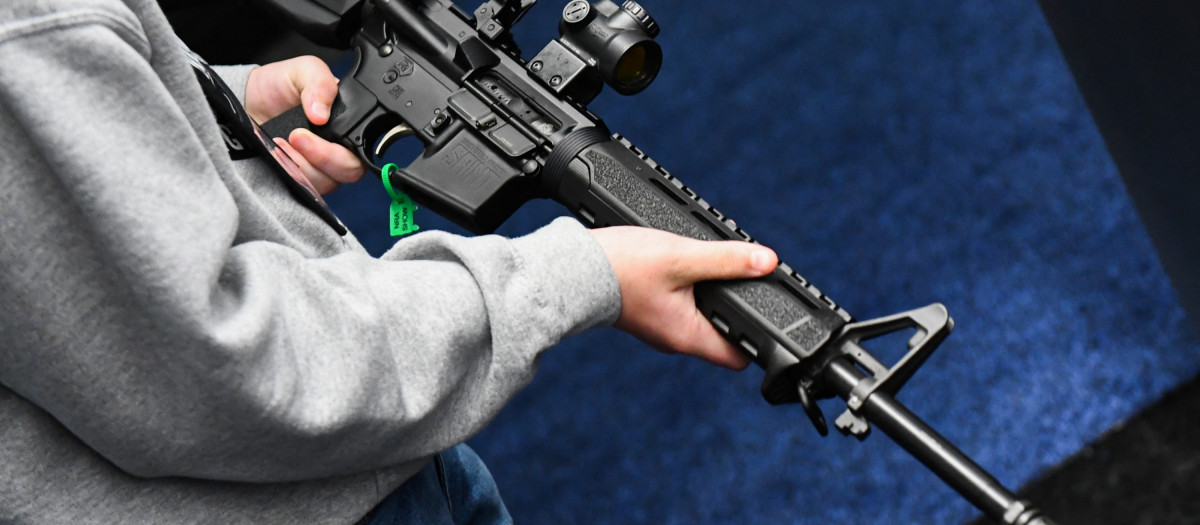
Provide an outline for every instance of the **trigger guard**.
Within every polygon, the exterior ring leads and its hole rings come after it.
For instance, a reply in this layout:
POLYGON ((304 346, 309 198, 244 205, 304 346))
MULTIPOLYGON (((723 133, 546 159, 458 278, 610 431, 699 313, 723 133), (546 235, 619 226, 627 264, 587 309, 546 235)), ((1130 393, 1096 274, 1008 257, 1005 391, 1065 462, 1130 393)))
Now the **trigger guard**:
POLYGON ((342 143, 358 153, 362 161, 376 173, 380 173, 383 163, 383 154, 394 144, 402 138, 415 135, 415 131, 402 120, 398 115, 387 112, 384 108, 376 107, 353 126, 342 143))

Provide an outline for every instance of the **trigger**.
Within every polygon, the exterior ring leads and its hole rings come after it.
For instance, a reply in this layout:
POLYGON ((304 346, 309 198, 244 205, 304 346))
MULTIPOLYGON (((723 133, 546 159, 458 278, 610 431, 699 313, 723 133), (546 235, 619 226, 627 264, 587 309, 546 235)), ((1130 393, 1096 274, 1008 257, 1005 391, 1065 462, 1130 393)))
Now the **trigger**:
POLYGON ((397 141, 415 134, 414 130, 406 124, 402 123, 392 128, 383 135, 377 143, 374 150, 375 157, 382 157, 383 153, 393 144, 397 141))

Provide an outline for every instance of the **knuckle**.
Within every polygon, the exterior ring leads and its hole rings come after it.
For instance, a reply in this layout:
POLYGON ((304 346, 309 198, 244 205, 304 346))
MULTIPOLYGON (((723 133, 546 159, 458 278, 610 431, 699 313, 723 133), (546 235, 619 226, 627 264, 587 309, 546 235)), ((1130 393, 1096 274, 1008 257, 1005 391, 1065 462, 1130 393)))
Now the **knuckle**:
POLYGON ((323 61, 315 56, 311 55, 304 55, 293 59, 296 66, 307 70, 317 71, 318 72, 323 69, 327 69, 327 67, 323 61))
POLYGON ((668 336, 673 347, 680 351, 693 351, 698 347, 698 343, 697 339, 691 330, 671 330, 668 336))
POLYGON ((324 144, 316 143, 313 148, 313 155, 310 160, 312 161, 314 165, 323 171, 328 171, 330 167, 334 166, 338 163, 331 159, 330 148, 324 147, 324 144))

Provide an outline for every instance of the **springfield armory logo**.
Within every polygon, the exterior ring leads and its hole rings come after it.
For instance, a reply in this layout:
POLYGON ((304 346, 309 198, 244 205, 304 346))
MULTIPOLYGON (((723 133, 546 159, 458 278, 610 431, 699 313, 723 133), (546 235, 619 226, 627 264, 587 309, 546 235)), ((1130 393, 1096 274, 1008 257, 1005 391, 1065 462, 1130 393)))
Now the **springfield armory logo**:
POLYGON ((452 147, 443 158, 448 168, 463 178, 463 182, 470 188, 480 188, 492 181, 500 179, 499 170, 495 164, 489 160, 484 152, 480 151, 478 146, 468 142, 460 142, 452 147))
MULTIPOLYGON (((411 75, 415 69, 415 63, 408 56, 401 54, 400 59, 394 66, 385 73, 383 78, 384 82, 390 84, 394 82, 399 78, 411 75)), ((391 86, 387 92, 394 99, 399 99, 406 90, 398 84, 391 86)))
POLYGON ((408 56, 402 56, 401 60, 396 63, 393 68, 399 76, 406 76, 412 74, 415 68, 414 62, 408 56))

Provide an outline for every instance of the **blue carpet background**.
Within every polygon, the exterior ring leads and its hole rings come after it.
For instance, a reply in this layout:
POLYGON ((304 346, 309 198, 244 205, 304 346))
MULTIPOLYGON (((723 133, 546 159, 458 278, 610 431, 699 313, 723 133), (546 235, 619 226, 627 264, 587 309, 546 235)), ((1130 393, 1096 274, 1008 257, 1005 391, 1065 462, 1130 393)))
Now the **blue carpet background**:
MULTIPOLYGON (((1200 342, 1190 327, 1035 2, 917 0, 900 2, 646 0, 643 4, 661 24, 665 63, 660 79, 644 93, 628 99, 607 91, 590 107, 754 236, 861 320, 942 301, 958 322, 955 332, 898 396, 901 400, 1014 490, 1200 370, 1200 342)), ((472 444, 488 462, 518 523, 813 523, 963 523, 978 513, 880 433, 862 443, 836 435, 820 439, 797 406, 770 407, 759 396, 760 369, 735 374, 682 358, 661 355, 610 328, 575 337, 545 355, 538 378, 472 444)), ((377 254, 391 244, 385 231, 387 196, 377 184, 367 183, 341 189, 329 199, 347 224, 377 254)), ((542 0, 515 30, 527 58, 552 37, 563 1, 542 0)), ((563 212, 554 203, 531 203, 500 230, 507 235, 521 235, 563 212)), ((417 212, 421 227, 459 230, 426 211, 417 212)), ((837 402, 824 402, 827 417, 841 413, 837 402)))

